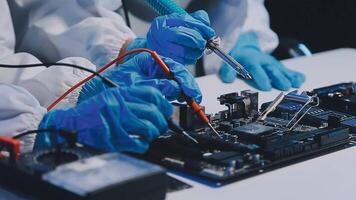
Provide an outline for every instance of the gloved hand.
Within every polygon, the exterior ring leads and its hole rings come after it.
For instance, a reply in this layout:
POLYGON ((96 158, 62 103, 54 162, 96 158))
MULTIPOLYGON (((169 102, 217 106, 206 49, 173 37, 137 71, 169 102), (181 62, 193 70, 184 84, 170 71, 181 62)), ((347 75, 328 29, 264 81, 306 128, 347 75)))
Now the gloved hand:
MULTIPOLYGON (((245 33, 241 35, 234 48, 229 54, 241 63, 252 76, 253 80, 246 82, 254 87, 264 91, 269 91, 273 87, 280 90, 287 91, 292 87, 296 88, 300 87, 305 80, 305 77, 302 73, 291 70, 287 68, 280 62, 270 55, 266 54, 260 50, 257 39, 257 36, 253 33, 245 33)), ((233 82, 236 78, 236 72, 227 65, 223 64, 219 71, 219 76, 223 82, 229 83, 233 82)))
MULTIPOLYGON (((77 133, 78 142, 96 149, 108 151, 123 151, 142 152, 146 151, 150 143, 162 133, 167 132, 167 124, 166 119, 172 115, 172 105, 163 97, 159 91, 151 87, 143 86, 139 87, 125 87, 109 89, 77 105, 76 107, 65 110, 54 110, 47 113, 40 124, 38 129, 43 129, 66 130, 77 133)), ((52 133, 45 133, 43 134, 38 134, 35 143, 35 149, 42 149, 49 148, 55 144, 61 139, 52 133)))
MULTIPOLYGON (((121 86, 129 86, 134 85, 139 86, 143 85, 155 87, 165 96, 170 100, 183 100, 181 96, 180 97, 182 91, 187 95, 194 98, 197 102, 201 102, 202 96, 199 88, 194 78, 184 66, 168 58, 162 58, 163 60, 168 66, 173 73, 178 82, 168 79, 154 59, 147 53, 140 53, 131 59, 120 65, 107 70, 103 74, 103 76, 108 78, 121 86)), ((103 80, 96 77, 84 85, 80 93, 79 102, 81 102, 107 89, 109 87, 101 81, 103 80)))
POLYGON ((131 50, 137 48, 148 48, 155 51, 160 55, 171 58, 176 61, 185 65, 194 64, 203 54, 206 45, 206 41, 210 39, 216 35, 215 31, 210 26, 210 21, 207 13, 201 10, 190 14, 172 14, 158 17, 154 19, 146 37, 147 38, 137 38, 130 43, 127 50, 131 50))

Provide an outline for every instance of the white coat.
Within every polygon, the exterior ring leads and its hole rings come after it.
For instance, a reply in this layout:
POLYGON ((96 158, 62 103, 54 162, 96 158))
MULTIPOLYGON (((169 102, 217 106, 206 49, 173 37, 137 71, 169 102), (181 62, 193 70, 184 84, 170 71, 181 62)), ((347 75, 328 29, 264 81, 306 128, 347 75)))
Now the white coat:
MULTIPOLYGON (((121 0, 9 0, 0 2, 0 59, 0 63, 13 64, 22 64, 37 63, 41 61, 47 61, 54 62, 58 61, 72 63, 91 68, 99 67, 113 58, 117 56, 122 46, 128 40, 136 37, 126 25, 122 17, 113 11, 121 6, 121 0)), ((0 69, 0 135, 14 136, 27 130, 37 129, 38 126, 46 112, 46 107, 64 92, 89 74, 80 70, 53 66, 47 69, 43 67, 28 69, 0 69)), ((242 32, 254 31, 258 36, 263 51, 271 51, 278 45, 278 38, 269 28, 268 15, 263 5, 263 0, 221 0, 221 4, 213 9, 208 11, 211 16, 212 25, 223 40, 222 46, 226 51, 230 50, 242 32)), ((217 71, 221 64, 219 59, 212 55, 204 57, 208 74, 217 71)), ((80 88, 62 102, 61 107, 70 107, 76 104, 79 94, 80 88)), ((24 150, 30 150, 35 137, 27 137, 24 150)))
MULTIPOLYGON (((113 11, 121 5, 120 0, 9 0, 0 1, 0 64, 24 64, 39 63, 40 61, 63 62, 75 64, 93 69, 97 66, 101 66, 112 58, 116 57, 125 41, 135 36, 125 24, 122 18, 113 11)), ((46 107, 53 101, 75 84, 91 74, 81 70, 58 66, 53 66, 49 68, 42 67, 26 69, 8 69, 0 68, 0 135, 13 136, 25 131, 36 129, 47 111, 46 107)), ((61 103, 60 107, 70 107, 75 105, 79 95, 80 88, 71 94, 61 103)), ((23 138, 23 151, 31 150, 34 140, 34 135, 23 138)))

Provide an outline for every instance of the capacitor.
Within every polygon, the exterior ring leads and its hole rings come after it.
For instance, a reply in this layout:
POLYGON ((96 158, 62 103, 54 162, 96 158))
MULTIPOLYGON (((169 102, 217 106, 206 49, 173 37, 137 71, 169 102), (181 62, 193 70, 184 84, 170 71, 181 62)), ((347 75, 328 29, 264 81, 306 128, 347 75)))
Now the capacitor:
POLYGON ((234 174, 236 167, 236 160, 232 160, 228 163, 228 167, 225 168, 225 174, 231 176, 233 174, 234 174))
POLYGON ((252 158, 251 160, 253 164, 257 164, 260 163, 261 159, 261 158, 260 154, 254 154, 253 153, 252 158))

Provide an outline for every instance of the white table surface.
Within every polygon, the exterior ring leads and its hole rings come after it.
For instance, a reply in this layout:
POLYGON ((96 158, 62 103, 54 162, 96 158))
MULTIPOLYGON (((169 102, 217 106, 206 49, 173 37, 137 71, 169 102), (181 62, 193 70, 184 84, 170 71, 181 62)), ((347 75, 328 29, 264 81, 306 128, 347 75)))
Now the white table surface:
MULTIPOLYGON (((169 193, 167 197, 168 200, 211 200, 215 199, 224 200, 236 199, 261 200, 304 200, 315 199, 319 200, 352 199, 356 199, 356 148, 350 148, 313 159, 276 170, 237 182, 222 187, 214 188, 173 174, 173 176, 193 186, 192 188, 177 192, 169 193)), ((306 74, 307 78, 306 82, 299 90, 308 90, 337 83, 344 82, 356 81, 356 49, 339 49, 335 50, 316 54, 311 57, 304 57, 282 61, 289 68, 300 71, 306 74)), ((249 89, 253 89, 241 80, 238 80, 231 84, 223 84, 215 74, 197 79, 202 90, 203 98, 202 104, 206 106, 207 113, 217 112, 225 108, 219 105, 216 98, 221 94, 249 89)), ((273 91, 260 93, 260 102, 265 102, 271 100, 277 96, 280 91, 274 90, 273 91)))

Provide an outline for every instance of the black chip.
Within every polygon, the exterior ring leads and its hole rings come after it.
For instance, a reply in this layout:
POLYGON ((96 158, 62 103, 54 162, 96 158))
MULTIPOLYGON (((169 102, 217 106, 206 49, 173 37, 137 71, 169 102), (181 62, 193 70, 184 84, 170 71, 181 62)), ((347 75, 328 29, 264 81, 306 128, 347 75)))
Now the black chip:
POLYGON ((231 157, 234 157, 240 155, 238 152, 222 151, 221 152, 210 154, 212 155, 206 156, 205 155, 205 159, 208 159, 212 161, 217 161, 215 162, 221 161, 227 159, 231 157))
POLYGON ((251 124, 246 124, 246 125, 234 128, 233 134, 237 135, 243 142, 246 142, 261 145, 261 143, 263 136, 268 134, 274 131, 275 129, 272 127, 271 127, 256 123, 249 123, 251 124))
POLYGON ((258 135, 269 132, 275 129, 272 127, 271 127, 256 123, 251 123, 249 124, 235 128, 233 129, 238 133, 242 133, 254 135, 258 135))

